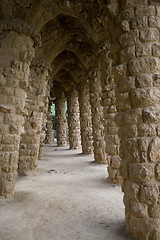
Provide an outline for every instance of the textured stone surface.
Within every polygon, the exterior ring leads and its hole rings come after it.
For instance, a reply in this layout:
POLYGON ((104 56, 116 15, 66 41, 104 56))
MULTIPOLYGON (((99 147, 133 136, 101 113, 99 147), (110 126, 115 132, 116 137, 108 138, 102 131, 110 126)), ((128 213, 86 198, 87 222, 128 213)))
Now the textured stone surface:
POLYGON ((92 118, 93 137, 94 155, 95 162, 102 163, 106 163, 106 157, 105 146, 104 135, 103 116, 103 109, 101 103, 101 98, 102 94, 100 82, 100 73, 99 69, 94 69, 90 75, 89 85, 90 97, 91 108, 92 118))
POLYGON ((1 102, 0 106, 1 111, 0 116, 0 157, 0 195, 6 197, 13 195, 16 175, 16 172, 18 165, 19 150, 20 136, 23 131, 24 117, 26 113, 25 112, 24 108, 26 96, 26 87, 28 83, 29 65, 31 60, 34 56, 33 40, 29 37, 25 35, 12 31, 7 31, 2 33, 0 39, 0 56, 1 54, 0 65, 1 73, 0 96, 1 102), (25 56, 23 59, 20 57, 20 53, 25 56), (17 45, 17 48, 14 47, 14 44, 17 45))
POLYGON ((36 171, 37 169, 37 162, 39 153, 40 143, 40 137, 41 133, 44 114, 44 104, 43 100, 46 95, 46 91, 48 76, 48 69, 42 64, 36 60, 34 60, 31 65, 30 70, 29 87, 27 93, 27 97, 25 105, 25 108, 24 108, 27 113, 25 118, 24 131, 21 136, 20 150, 19 163, 19 174, 23 174, 25 175, 29 173, 29 171, 36 171))
POLYGON ((81 135, 81 139, 82 151, 83 154, 91 154, 93 153, 92 132, 92 127, 91 110, 89 94, 89 85, 85 83, 80 83, 78 87, 79 97, 80 116, 81 135))
POLYGON ((69 143, 70 149, 77 149, 81 147, 81 143, 80 128, 80 119, 79 106, 78 97, 78 93, 74 88, 72 91, 68 93, 67 101, 68 111, 68 119, 69 137, 69 143))
POLYGON ((45 144, 52 144, 54 141, 53 128, 52 119, 51 108, 52 102, 50 101, 49 103, 47 116, 46 129, 46 135, 44 143, 45 141, 45 144))
MULTIPOLYGON (((121 35, 120 39, 120 43, 123 50, 120 50, 120 60, 119 65, 115 67, 114 75, 116 80, 116 104, 118 113, 115 119, 119 127, 120 147, 120 154, 122 161, 121 172, 124 179, 123 189, 124 193, 124 200, 126 216, 126 222, 127 230, 134 239, 150 240, 159 238, 159 199, 160 195, 159 190, 159 159, 160 155, 159 125, 159 105, 160 101, 159 76, 159 17, 155 16, 157 11, 155 7, 158 1, 154 1, 149 5, 146 1, 144 6, 144 1, 133 1, 132 5, 128 4, 131 1, 125 1, 124 9, 129 13, 126 17, 128 21, 132 23, 131 25, 134 30, 129 30, 121 35), (132 79, 129 83, 130 87, 126 87, 125 77, 132 79), (125 62, 126 69, 123 66, 124 72, 120 71, 125 62), (132 13, 130 7, 134 9, 135 17, 132 13), (125 102, 125 104, 119 103, 120 102, 125 102)), ((124 14, 122 11, 122 18, 124 14)))
POLYGON ((65 104, 66 100, 65 96, 60 97, 62 98, 57 98, 55 102, 56 118, 56 128, 57 142, 57 146, 65 146, 67 143, 67 122, 65 108, 65 104))

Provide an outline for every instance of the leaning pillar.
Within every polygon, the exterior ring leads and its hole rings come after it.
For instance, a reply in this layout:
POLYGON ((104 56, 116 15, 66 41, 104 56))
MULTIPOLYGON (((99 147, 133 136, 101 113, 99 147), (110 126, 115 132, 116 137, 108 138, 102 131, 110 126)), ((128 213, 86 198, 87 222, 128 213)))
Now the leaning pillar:
POLYGON ((108 41, 108 47, 103 47, 103 52, 101 51, 99 55, 99 58, 101 66, 101 76, 102 96, 102 100, 104 119, 104 137, 106 145, 106 156, 108 167, 108 179, 115 184, 121 185, 123 182, 123 178, 120 173, 121 159, 119 155, 119 152, 120 140, 118 136, 118 127, 114 120, 117 113, 116 102, 116 86, 114 76, 112 73, 112 68, 113 60, 109 58, 110 54, 110 44, 108 41))
POLYGON ((52 144, 54 141, 53 129, 52 118, 51 108, 52 102, 50 101, 49 103, 47 115, 46 130, 45 144, 52 144))
POLYGON ((35 54, 34 47, 36 36, 29 25, 24 22, 14 20, 10 21, 2 21, 1 19, 0 24, 1 37, 0 40, 0 196, 7 197, 14 195, 14 189, 16 176, 16 172, 18 163, 19 153, 20 136, 23 130, 24 118, 25 113, 24 108, 25 101, 26 97, 26 90, 28 82, 29 68, 30 63, 35 54))
POLYGON ((89 94, 89 85, 86 83, 80 83, 78 86, 79 99, 80 115, 80 119, 81 135, 82 153, 85 154, 92 154, 93 152, 93 148, 92 131, 92 127, 91 110, 89 94))
POLYGON ((48 110, 49 101, 50 91, 50 86, 47 82, 47 85, 45 91, 45 96, 43 98, 43 109, 41 121, 41 125, 40 138, 40 143, 39 150, 38 159, 41 160, 43 159, 43 151, 45 143, 46 133, 47 116, 48 110))
POLYGON ((69 136, 69 141, 70 149, 77 149, 81 147, 80 127, 79 110, 78 93, 76 90, 74 90, 70 92, 69 91, 67 100, 68 112, 68 118, 69 136))
POLYGON ((90 72, 89 88, 90 94, 90 98, 92 117, 92 122, 93 136, 94 156, 95 162, 100 163, 106 163, 106 157, 105 146, 104 135, 103 116, 103 109, 101 103, 101 93, 102 95, 101 89, 101 85, 100 81, 99 70, 97 69, 95 69, 90 72))
POLYGON ((28 113, 26 117, 25 116, 24 132, 21 136, 20 148, 19 161, 19 166, 18 170, 19 174, 23 175, 27 175, 30 171, 36 171, 37 169, 37 164, 40 145, 40 140, 41 126, 43 118, 44 106, 43 98, 45 97, 46 93, 46 89, 48 80, 49 72, 49 68, 47 64, 41 60, 39 59, 34 59, 31 64, 30 71, 29 85, 30 84, 27 94, 27 97, 25 107, 25 109, 28 113))
POLYGON ((122 174, 124 178, 124 184, 123 188, 127 230, 130 235, 135 239, 152 240, 160 240, 160 130, 160 107, 160 30, 159 26, 160 18, 160 9, 158 1, 152 1, 150 6, 147 1, 128 0, 130 1, 123 1, 123 11, 121 15, 123 33, 119 39, 121 44, 120 59, 121 64, 116 67, 114 72, 117 83, 117 104, 118 114, 115 120, 119 126, 119 137, 121 138, 120 149, 122 161, 122 174))
POLYGON ((60 147, 67 145, 67 124, 66 113, 65 106, 66 100, 65 96, 60 96, 62 97, 56 98, 55 103, 55 108, 56 124, 56 130, 57 142, 57 146, 60 147))

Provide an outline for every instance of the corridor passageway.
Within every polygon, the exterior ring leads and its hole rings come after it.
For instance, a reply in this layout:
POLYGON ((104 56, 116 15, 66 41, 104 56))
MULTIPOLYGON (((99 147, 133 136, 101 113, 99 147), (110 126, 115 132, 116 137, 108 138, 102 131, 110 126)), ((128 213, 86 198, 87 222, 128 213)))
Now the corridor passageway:
POLYGON ((77 240, 129 240, 125 231, 124 208, 122 201, 122 194, 120 188, 109 181, 106 177, 106 164, 99 165, 93 162, 93 155, 85 155, 81 154, 81 150, 68 150, 68 146, 58 148, 50 144, 45 146, 43 160, 39 162, 39 171, 27 177, 18 177, 15 190, 15 195, 13 199, 0 199, 1 216, 0 221, 0 240, 77 240))

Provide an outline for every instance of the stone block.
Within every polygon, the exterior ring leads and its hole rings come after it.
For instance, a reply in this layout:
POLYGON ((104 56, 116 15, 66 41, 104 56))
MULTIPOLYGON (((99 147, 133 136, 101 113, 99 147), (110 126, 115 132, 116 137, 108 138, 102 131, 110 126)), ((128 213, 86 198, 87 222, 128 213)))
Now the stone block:
POLYGON ((14 94, 15 96, 19 98, 26 99, 26 93, 23 89, 17 88, 16 87, 14 94))
POLYGON ((135 183, 130 180, 131 181, 126 180, 124 186, 124 193, 128 195, 131 200, 136 201, 138 200, 139 192, 140 188, 138 184, 135 183))
POLYGON ((109 145, 110 144, 119 145, 119 139, 117 135, 107 135, 106 138, 106 144, 109 145))
POLYGON ((4 86, 6 82, 6 77, 5 79, 4 75, 0 74, 0 86, 4 86))
POLYGON ((155 7, 153 6, 147 5, 146 7, 144 4, 140 6, 137 6, 135 9, 135 15, 139 17, 140 16, 148 16, 146 17, 154 16, 156 12, 155 9, 155 7))
POLYGON ((140 31, 140 40, 144 42, 148 42, 157 41, 159 40, 159 33, 158 29, 154 28, 146 28, 140 31))
POLYGON ((124 79, 125 76, 126 78, 127 68, 127 67, 125 63, 121 64, 113 68, 114 78, 115 76, 115 81, 119 82, 120 80, 124 79))
POLYGON ((137 183, 143 183, 148 182, 154 179, 154 166, 150 164, 144 163, 130 163, 129 166, 129 171, 131 179, 137 183))
POLYGON ((139 124, 137 127, 137 129, 139 137, 151 137, 156 135, 156 126, 151 124, 139 124))
POLYGON ((149 25, 150 27, 154 27, 160 29, 160 17, 156 16, 151 16, 149 19, 149 25))
POLYGON ((17 152, 12 152, 10 155, 10 164, 13 165, 16 163, 18 163, 19 153, 17 152))
POLYGON ((131 108, 130 100, 128 92, 124 93, 121 93, 117 94, 116 105, 118 111, 122 111, 127 110, 131 108))
POLYGON ((121 19, 124 20, 129 20, 134 17, 134 9, 132 8, 127 8, 129 9, 124 9, 126 10, 122 11, 121 15, 121 19))
POLYGON ((106 145, 106 153, 109 155, 118 155, 118 147, 119 146, 115 145, 111 144, 113 145, 106 145))
POLYGON ((146 204, 138 202, 132 201, 130 201, 131 209, 132 214, 139 218, 143 218, 148 217, 148 208, 146 204))
POLYGON ((23 125, 24 121, 24 118, 22 116, 14 114, 6 114, 5 117, 4 121, 6 125, 7 124, 19 125, 23 125))
POLYGON ((160 238, 160 231, 156 230, 152 230, 150 233, 149 238, 148 240, 159 240, 160 238))
POLYGON ((155 204, 152 206, 150 206, 148 212, 149 212, 149 216, 153 218, 159 218, 160 214, 160 204, 155 204))
POLYGON ((2 165, 6 164, 9 164, 9 160, 10 154, 8 153, 2 153, 4 152, 0 153, 0 164, 2 165))
POLYGON ((156 6, 155 9, 156 7, 156 15, 160 17, 160 6, 156 6))
POLYGON ((4 86, 0 88, 0 94, 11 96, 14 96, 14 89, 12 87, 8 87, 4 86))
POLYGON ((157 124, 155 123, 160 123, 160 107, 159 106, 155 107, 145 108, 143 111, 143 119, 144 123, 153 123, 157 124))
POLYGON ((152 50, 154 58, 155 57, 160 57, 160 44, 158 43, 156 43, 152 45, 152 50))
POLYGON ((119 41, 121 45, 123 48, 128 47, 133 45, 138 44, 139 36, 139 32, 136 30, 132 30, 129 32, 125 33, 122 35, 120 37, 119 41))
POLYGON ((129 138, 132 138, 137 137, 137 126, 136 125, 132 125, 130 126, 120 127, 118 133, 119 137, 122 138, 127 138, 125 137, 129 138))
POLYGON ((155 74, 153 77, 153 86, 158 87, 160 87, 160 74, 155 74))
POLYGON ((137 139, 132 138, 130 139, 126 139, 121 142, 121 159, 123 159, 127 161, 128 162, 132 162, 133 164, 133 162, 137 163, 135 162, 140 162, 139 149, 138 151, 137 139))
POLYGON ((160 158, 160 138, 158 137, 154 138, 153 138, 149 146, 148 152, 149 156, 150 163, 151 162, 158 162, 160 158))
POLYGON ((2 138, 2 143, 5 144, 12 144, 10 145, 15 144, 15 145, 18 144, 20 141, 20 136, 16 135, 12 135, 8 134, 7 135, 3 135, 2 138))
POLYGON ((122 30, 126 32, 130 31, 130 24, 127 20, 123 20, 121 24, 122 30))
POLYGON ((143 89, 139 89, 133 90, 131 92, 131 101, 133 108, 147 107, 152 106, 153 106, 160 103, 160 90, 155 88, 147 88, 143 89))
POLYGON ((121 164, 121 160, 119 156, 112 156, 111 159, 111 167, 117 169, 119 169, 121 164))
POLYGON ((140 194, 140 201, 149 205, 151 205, 155 204, 158 198, 159 194, 159 190, 157 185, 155 184, 149 184, 146 183, 141 185, 140 194))
POLYGON ((151 74, 141 74, 137 76, 136 79, 135 84, 137 88, 141 88, 152 87, 153 83, 152 76, 151 74))
POLYGON ((159 68, 159 59, 155 58, 148 58, 144 57, 142 58, 134 59, 129 62, 129 67, 130 73, 134 76, 138 74, 149 73, 154 73, 158 72, 159 68))
POLYGON ((122 63, 124 62, 128 62, 130 60, 135 57, 135 46, 130 46, 132 47, 129 47, 125 49, 120 52, 120 59, 122 63))
POLYGON ((142 113, 140 109, 133 109, 126 111, 124 114, 124 119, 125 125, 131 125, 140 124, 142 121, 142 113))
POLYGON ((143 28, 148 27, 148 21, 147 17, 135 17, 137 18, 133 18, 131 22, 131 28, 135 29, 139 28, 143 28))
POLYGON ((7 77, 6 86, 13 88, 18 88, 19 86, 19 80, 15 79, 17 78, 11 77, 7 77))
POLYGON ((160 180, 160 163, 156 164, 156 178, 159 182, 160 180))
POLYGON ((140 44, 136 46, 136 56, 139 57, 151 56, 152 54, 151 48, 151 44, 147 43, 148 44, 140 44))
POLYGON ((117 82, 118 87, 118 91, 121 93, 125 92, 129 92, 130 90, 135 88, 135 78, 133 77, 128 77, 126 78, 125 78, 121 80, 119 80, 118 84, 117 82))

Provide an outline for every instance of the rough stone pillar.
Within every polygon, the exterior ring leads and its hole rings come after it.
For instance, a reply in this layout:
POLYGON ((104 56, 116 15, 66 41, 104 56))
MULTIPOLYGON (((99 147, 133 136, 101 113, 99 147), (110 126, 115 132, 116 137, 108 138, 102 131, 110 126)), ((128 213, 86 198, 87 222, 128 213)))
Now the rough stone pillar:
POLYGON ((45 144, 52 144, 54 141, 53 129, 52 120, 51 107, 52 103, 50 100, 49 104, 47 116, 46 131, 45 144))
POLYGON ((114 119, 117 113, 116 104, 116 95, 115 82, 114 77, 112 73, 112 68, 113 60, 109 58, 110 54, 110 42, 108 42, 107 46, 99 55, 100 64, 101 68, 101 76, 102 96, 102 100, 104 119, 104 137, 106 145, 106 155, 108 166, 108 176, 111 181, 112 182, 116 184, 122 184, 123 180, 122 175, 121 177, 120 170, 121 160, 119 154, 119 150, 120 140, 118 136, 118 129, 119 129, 114 119))
POLYGON ((83 154, 92 154, 93 152, 92 128, 91 109, 89 94, 89 85, 86 83, 80 83, 78 86, 79 98, 80 116, 81 137, 82 151, 83 154))
POLYGON ((95 69, 90 72, 89 88, 90 94, 90 98, 92 117, 92 122, 93 136, 94 156, 95 162, 100 163, 106 163, 106 157, 105 146, 104 135, 103 116, 103 109, 101 103, 101 96, 102 92, 101 92, 100 73, 99 69, 95 69))
POLYGON ((4 22, 1 19, 0 24, 0 29, 1 33, 0 38, 0 196, 7 197, 12 196, 14 192, 16 173, 19 155, 19 150, 20 136, 23 130, 24 118, 23 116, 25 115, 24 107, 26 96, 26 90, 28 82, 29 68, 30 63, 35 53, 34 48, 34 44, 35 36, 32 30, 29 25, 21 22, 16 22, 15 20, 4 22))
POLYGON ((39 59, 34 59, 31 64, 30 71, 29 84, 30 84, 29 88, 27 92, 27 97, 25 107, 25 109, 28 113, 25 119, 24 129, 24 133, 22 133, 21 138, 20 148, 19 161, 19 168, 18 170, 19 174, 26 175, 31 171, 36 171, 37 169, 37 164, 38 156, 40 145, 40 138, 42 119, 43 121, 44 103, 43 98, 44 98, 46 94, 46 90, 48 79, 49 73, 48 69, 49 69, 48 65, 46 63, 39 59))
POLYGON ((74 90, 70 92, 69 91, 67 100, 68 112, 68 118, 69 136, 69 141, 70 149, 77 149, 81 147, 80 127, 79 109, 78 94, 78 92, 76 90, 74 90))
POLYGON ((41 160, 43 159, 43 150, 45 143, 44 143, 46 135, 46 129, 47 131, 46 127, 47 119, 48 108, 49 102, 50 90, 50 86, 48 83, 45 90, 46 91, 45 96, 43 98, 43 112, 42 116, 44 117, 42 117, 41 128, 40 139, 40 143, 39 152, 38 159, 41 160))
POLYGON ((124 184, 123 188, 127 230, 134 239, 141 240, 156 240, 160 239, 160 124, 160 35, 159 31, 160 27, 160 7, 158 1, 149 1, 153 3, 149 6, 147 1, 128 0, 123 2, 123 10, 121 16, 123 33, 120 38, 120 42, 122 49, 120 52, 120 58, 121 64, 115 68, 115 78, 117 82, 117 108, 119 112, 116 118, 119 128, 119 137, 121 138, 120 149, 122 161, 122 174, 124 178, 124 184))
POLYGON ((67 145, 67 122, 65 108, 65 104, 66 100, 65 96, 61 96, 61 97, 56 99, 55 102, 55 106, 56 122, 56 128, 57 142, 57 146, 63 146, 67 145))

